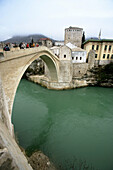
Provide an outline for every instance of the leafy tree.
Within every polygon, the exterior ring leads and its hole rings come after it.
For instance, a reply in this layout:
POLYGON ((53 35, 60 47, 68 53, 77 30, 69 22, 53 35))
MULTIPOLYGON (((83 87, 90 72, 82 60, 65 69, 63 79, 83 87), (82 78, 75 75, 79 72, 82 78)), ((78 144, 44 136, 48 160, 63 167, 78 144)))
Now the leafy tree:
POLYGON ((82 48, 83 50, 84 46, 83 44, 85 41, 85 32, 83 32, 82 41, 81 49, 82 48))

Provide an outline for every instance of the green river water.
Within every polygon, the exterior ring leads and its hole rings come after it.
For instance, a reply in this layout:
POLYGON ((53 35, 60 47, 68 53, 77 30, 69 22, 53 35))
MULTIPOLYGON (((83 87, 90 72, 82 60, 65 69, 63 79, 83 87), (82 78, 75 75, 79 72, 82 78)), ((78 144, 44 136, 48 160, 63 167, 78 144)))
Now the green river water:
POLYGON ((19 143, 19 145, 26 149, 28 153, 30 153, 35 150, 41 150, 45 154, 46 154, 59 170, 77 170, 81 169, 82 170, 84 166, 88 169, 113 170, 113 88, 89 87, 71 90, 63 90, 61 91, 49 90, 38 85, 23 79, 21 81, 17 91, 13 108, 12 120, 19 143))

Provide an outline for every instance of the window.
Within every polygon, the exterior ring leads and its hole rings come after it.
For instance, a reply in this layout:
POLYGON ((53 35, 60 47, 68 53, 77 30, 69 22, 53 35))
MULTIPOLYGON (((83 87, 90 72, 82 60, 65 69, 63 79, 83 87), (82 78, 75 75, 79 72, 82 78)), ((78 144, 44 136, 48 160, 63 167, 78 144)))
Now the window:
POLYGON ((72 57, 72 60, 74 60, 74 57, 72 57))
POLYGON ((78 57, 76 57, 76 60, 78 60, 78 57))
POLYGON ((107 59, 109 59, 109 53, 107 56, 107 59))
POLYGON ((111 59, 113 59, 113 53, 111 56, 111 59))
POLYGON ((95 54, 95 58, 97 58, 97 54, 95 54))
POLYGON ((106 51, 107 50, 107 46, 106 44, 104 50, 106 51))
POLYGON ((109 45, 109 51, 111 51, 111 45, 109 45))
POLYGON ((0 52, 0 57, 4 57, 4 56, 3 52, 0 52))
POLYGON ((99 45, 97 45, 96 50, 100 49, 99 48, 99 45))
POLYGON ((105 54, 103 54, 103 59, 105 59, 105 54))
POLYGON ((66 58, 66 55, 64 53, 64 58, 66 58))
POLYGON ((94 50, 94 45, 92 45, 92 50, 94 50))
POLYGON ((82 57, 80 57, 80 60, 82 60, 82 57))

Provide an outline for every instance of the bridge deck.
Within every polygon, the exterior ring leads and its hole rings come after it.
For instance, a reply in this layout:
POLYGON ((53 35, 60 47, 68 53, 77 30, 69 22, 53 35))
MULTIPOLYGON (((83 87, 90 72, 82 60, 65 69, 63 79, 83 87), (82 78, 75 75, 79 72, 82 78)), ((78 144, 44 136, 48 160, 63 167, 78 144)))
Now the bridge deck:
POLYGON ((3 51, 3 55, 4 56, 0 57, 0 63, 3 62, 14 59, 21 57, 26 57, 24 56, 32 55, 38 53, 45 52, 51 55, 52 56, 54 56, 52 57, 58 61, 59 61, 59 60, 52 51, 48 48, 44 46, 40 46, 40 47, 29 48, 25 49, 16 49, 13 51, 3 51))

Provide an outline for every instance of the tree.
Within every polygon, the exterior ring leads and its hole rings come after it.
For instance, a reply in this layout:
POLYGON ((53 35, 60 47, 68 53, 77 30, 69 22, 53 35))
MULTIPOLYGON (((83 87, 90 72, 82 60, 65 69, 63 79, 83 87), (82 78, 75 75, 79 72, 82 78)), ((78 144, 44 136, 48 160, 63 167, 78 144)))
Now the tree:
POLYGON ((31 43, 33 44, 34 43, 33 38, 32 39, 31 43))
POLYGON ((83 44, 85 41, 85 32, 83 32, 82 41, 81 49, 82 48, 83 50, 84 46, 83 44))

